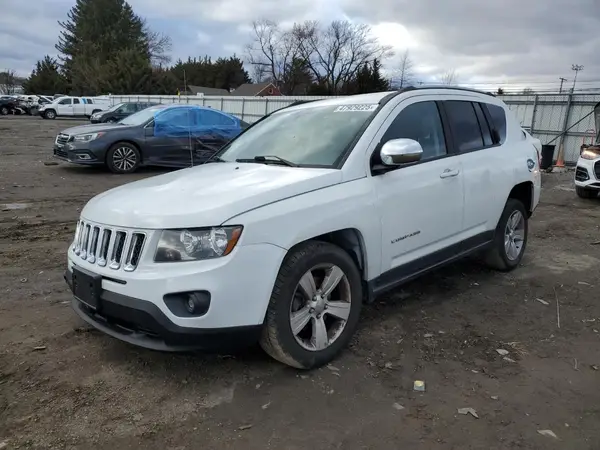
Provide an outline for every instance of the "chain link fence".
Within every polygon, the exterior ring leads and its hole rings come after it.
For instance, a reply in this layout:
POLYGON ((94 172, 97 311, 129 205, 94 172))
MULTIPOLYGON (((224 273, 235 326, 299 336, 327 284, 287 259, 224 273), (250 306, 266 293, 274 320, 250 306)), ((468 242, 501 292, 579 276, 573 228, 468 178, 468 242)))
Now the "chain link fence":
MULTIPOLYGON (((592 143, 596 135, 594 119, 592 112, 594 107, 600 100, 600 94, 568 94, 506 95, 500 97, 515 114, 522 126, 544 144, 552 143, 556 145, 556 156, 561 144, 564 145, 564 159, 566 164, 573 164, 578 160, 581 144, 592 143)), ((137 101, 142 102, 195 104, 220 110, 232 114, 249 123, 255 122, 263 116, 300 100, 314 100, 332 98, 324 96, 289 96, 267 97, 205 96, 185 96, 122 95, 110 97, 112 104, 137 101)))

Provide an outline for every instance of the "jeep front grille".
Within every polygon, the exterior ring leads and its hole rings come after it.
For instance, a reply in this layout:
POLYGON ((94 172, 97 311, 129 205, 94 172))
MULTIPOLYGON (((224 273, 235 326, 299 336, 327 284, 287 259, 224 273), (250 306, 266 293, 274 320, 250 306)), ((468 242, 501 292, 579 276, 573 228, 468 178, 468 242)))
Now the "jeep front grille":
POLYGON ((139 263, 146 237, 145 232, 118 229, 99 225, 81 220, 77 225, 73 246, 73 252, 84 261, 103 267, 107 266, 111 269, 116 270, 122 269, 129 272, 135 270, 139 263))
POLYGON ((594 170, 596 179, 600 180, 600 161, 597 161, 594 165, 594 170))

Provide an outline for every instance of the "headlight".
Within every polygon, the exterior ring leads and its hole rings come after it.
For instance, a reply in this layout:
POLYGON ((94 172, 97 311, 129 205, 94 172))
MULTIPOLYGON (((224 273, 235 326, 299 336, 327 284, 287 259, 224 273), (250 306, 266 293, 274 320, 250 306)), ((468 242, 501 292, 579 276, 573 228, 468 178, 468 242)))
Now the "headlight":
POLYGON ((76 135, 73 137, 73 141, 78 142, 87 142, 96 139, 105 133, 99 132, 96 133, 92 133, 86 134, 76 135))
POLYGON ((592 160, 596 159, 600 157, 600 154, 597 153, 589 150, 585 150, 580 154, 581 158, 588 160, 592 160))
POLYGON ((231 227, 221 227, 198 229, 172 230, 163 230, 157 246, 154 262, 190 261, 216 258, 228 255, 233 250, 241 235, 243 226, 233 226, 231 227))

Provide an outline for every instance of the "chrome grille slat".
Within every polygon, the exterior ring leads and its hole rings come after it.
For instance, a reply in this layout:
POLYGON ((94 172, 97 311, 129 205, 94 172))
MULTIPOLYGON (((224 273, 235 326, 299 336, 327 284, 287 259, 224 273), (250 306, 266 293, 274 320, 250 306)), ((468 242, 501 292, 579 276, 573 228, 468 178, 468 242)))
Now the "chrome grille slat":
POLYGON ((80 219, 77 225, 72 245, 72 249, 75 254, 88 263, 116 270, 122 270, 130 272, 136 269, 139 263, 146 240, 145 232, 134 230, 126 230, 94 224, 80 219))
POLYGON ((135 232, 131 234, 131 240, 127 248, 127 254, 125 260, 124 271, 134 271, 139 261, 139 257, 141 256, 141 250, 145 239, 145 235, 139 232, 135 232))
POLYGON ((87 258, 87 254, 90 231, 91 227, 87 222, 84 226, 82 235, 81 248, 80 257, 85 260, 87 258))
POLYGON ((87 261, 93 264, 96 260, 98 240, 99 235, 100 231, 100 227, 94 225, 91 229, 91 235, 89 239, 88 252, 87 261))
POLYGON ((126 232, 120 230, 115 232, 115 238, 111 255, 109 267, 115 270, 120 268, 124 253, 126 249, 127 238, 128 236, 126 232))

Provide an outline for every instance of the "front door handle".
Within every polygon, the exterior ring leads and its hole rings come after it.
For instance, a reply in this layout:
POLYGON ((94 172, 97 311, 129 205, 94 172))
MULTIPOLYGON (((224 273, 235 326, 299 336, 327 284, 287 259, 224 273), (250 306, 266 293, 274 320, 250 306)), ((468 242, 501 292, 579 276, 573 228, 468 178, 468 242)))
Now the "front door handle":
POLYGON ((454 177, 458 175, 460 171, 456 169, 450 169, 448 168, 443 171, 441 175, 440 173, 440 178, 445 178, 454 177))

